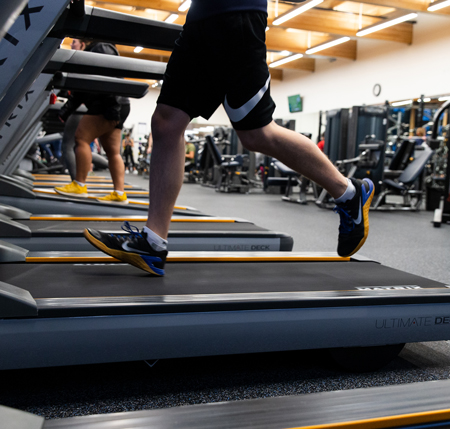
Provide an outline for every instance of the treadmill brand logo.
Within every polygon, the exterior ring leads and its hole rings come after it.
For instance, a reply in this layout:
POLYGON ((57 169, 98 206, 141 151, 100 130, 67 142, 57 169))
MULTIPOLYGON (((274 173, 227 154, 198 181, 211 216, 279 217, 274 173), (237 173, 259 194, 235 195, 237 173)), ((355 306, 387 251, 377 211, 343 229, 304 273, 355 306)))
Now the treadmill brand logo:
POLYGON ((270 249, 270 245, 242 245, 236 244, 238 245, 215 245, 214 247, 214 251, 269 251, 270 249))
MULTIPOLYGON (((7 121, 6 123, 5 121, 5 126, 9 127, 11 126, 11 122, 13 121, 17 118, 19 114, 17 109, 21 110, 25 107, 22 104, 18 104, 16 109, 12 112, 7 121)), ((24 101, 21 103, 26 104, 30 100, 30 96, 34 93, 34 90, 31 90, 27 91, 24 97, 24 101)), ((0 139, 4 138, 2 137, 4 136, 0 135, 0 139)))
POLYGON ((376 320, 376 329, 386 329, 407 328, 413 328, 427 326, 431 326, 433 323, 433 317, 415 317, 413 318, 402 318, 384 319, 380 319, 376 320))
MULTIPOLYGON (((27 4, 19 16, 23 16, 23 21, 26 32, 31 26, 31 14, 40 13, 44 6, 31 7, 31 9, 27 4)), ((14 46, 17 46, 21 41, 9 33, 4 34, 4 40, 8 42, 14 46)), ((0 66, 2 66, 8 59, 8 57, 0 59, 0 66)))
MULTIPOLYGON (((40 13, 44 7, 42 4, 42 6, 30 7, 26 5, 20 15, 23 17, 23 22, 26 32, 32 26, 31 15, 40 13)), ((20 41, 15 37, 9 33, 6 33, 3 39, 11 44, 15 47, 19 45, 20 41)), ((9 117, 5 123, 5 126, 10 127, 11 123, 10 122, 17 118, 18 114, 16 108, 9 117)), ((7 61, 8 57, 0 58, 0 67, 4 65, 7 61)), ((29 96, 34 91, 28 91, 25 95, 25 102, 28 102, 29 96)), ((20 103, 17 107, 19 109, 23 109, 23 107, 20 103)), ((0 139, 2 139, 4 135, 0 135, 0 139)))

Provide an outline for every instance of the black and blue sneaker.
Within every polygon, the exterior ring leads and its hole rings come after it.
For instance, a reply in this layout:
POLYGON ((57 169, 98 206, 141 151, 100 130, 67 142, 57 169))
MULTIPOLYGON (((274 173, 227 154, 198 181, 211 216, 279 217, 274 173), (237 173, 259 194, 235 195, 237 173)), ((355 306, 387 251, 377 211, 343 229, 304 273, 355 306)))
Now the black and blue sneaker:
POLYGON ((128 263, 154 275, 160 276, 164 276, 164 266, 168 252, 166 251, 158 251, 154 250, 147 240, 147 234, 144 232, 139 232, 138 228, 131 225, 126 221, 121 227, 127 234, 117 234, 101 232, 90 228, 84 230, 84 236, 90 243, 100 250, 115 258, 128 263))
POLYGON ((374 194, 374 183, 368 178, 361 180, 350 178, 357 191, 352 199, 337 205, 333 210, 340 215, 340 220, 338 244, 337 252, 340 256, 345 257, 351 256, 359 250, 367 239, 369 231, 369 210, 374 194))

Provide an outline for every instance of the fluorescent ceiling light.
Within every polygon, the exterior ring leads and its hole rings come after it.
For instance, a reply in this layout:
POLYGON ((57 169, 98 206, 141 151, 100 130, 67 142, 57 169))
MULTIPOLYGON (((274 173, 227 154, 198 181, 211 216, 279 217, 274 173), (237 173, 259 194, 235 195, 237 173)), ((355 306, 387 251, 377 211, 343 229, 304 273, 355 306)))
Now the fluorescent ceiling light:
POLYGON ((191 0, 186 0, 179 6, 178 11, 183 12, 184 12, 189 9, 189 8, 191 4, 191 0))
POLYGON ((438 2, 430 4, 430 5, 427 9, 427 10, 432 12, 450 6, 450 0, 446 0, 444 1, 438 2))
POLYGON ((405 105, 412 104, 413 100, 411 98, 410 100, 406 100, 392 103, 392 106, 397 107, 397 106, 401 106, 405 105))
POLYGON ((303 57, 303 54, 297 54, 281 59, 270 64, 269 67, 273 68, 287 63, 301 58, 303 57))
POLYGON ((291 52, 287 51, 288 50, 284 50, 280 52, 281 55, 286 56, 291 55, 291 52))
POLYGON ((350 40, 350 38, 348 37, 342 37, 344 38, 337 39, 327 43, 317 46, 307 50, 305 54, 313 54, 315 53, 329 48, 346 42, 350 40))
POLYGON ((430 100, 432 99, 427 97, 425 98, 422 100, 423 99, 418 99, 418 102, 422 102, 423 101, 425 103, 432 101, 430 100))
POLYGON ((444 97, 440 97, 439 96, 438 101, 445 101, 450 100, 450 96, 442 96, 444 97))
POLYGON ((168 16, 165 20, 165 22, 169 23, 173 23, 178 18, 178 14, 172 14, 168 16))
POLYGON ((412 13, 392 20, 389 20, 380 24, 370 27, 356 33, 357 36, 361 37, 374 32, 379 31, 397 24, 416 18, 418 16, 416 13, 412 13))
POLYGON ((144 48, 140 46, 136 46, 138 47, 135 47, 134 52, 137 53, 141 52, 143 49, 144 48))
POLYGON ((303 4, 303 5, 296 8, 284 14, 273 21, 273 25, 279 25, 308 10, 318 5, 324 1, 325 0, 312 0, 310 1, 303 4))

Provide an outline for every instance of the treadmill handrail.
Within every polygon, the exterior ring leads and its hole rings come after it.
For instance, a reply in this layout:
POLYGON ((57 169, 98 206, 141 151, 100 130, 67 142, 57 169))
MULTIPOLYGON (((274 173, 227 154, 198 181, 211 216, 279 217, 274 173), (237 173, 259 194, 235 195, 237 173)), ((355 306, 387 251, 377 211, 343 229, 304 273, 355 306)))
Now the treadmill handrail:
POLYGON ((77 51, 62 49, 58 49, 44 68, 43 73, 52 73, 61 72, 102 75, 113 77, 122 77, 148 79, 161 79, 165 71, 166 63, 118 56, 107 55, 91 52, 77 51))
POLYGON ((65 73, 57 72, 52 82, 55 89, 65 89, 77 91, 93 92, 98 93, 112 94, 120 96, 136 98, 141 98, 145 96, 149 89, 149 84, 142 82, 125 80, 120 78, 104 76, 90 75, 71 73, 65 73))
POLYGON ((111 43, 115 43, 133 46, 141 46, 147 48, 172 51, 182 29, 182 25, 172 24, 118 12, 111 11, 104 9, 85 6, 85 13, 83 17, 77 17, 67 9, 49 34, 52 37, 65 38, 63 37, 84 38, 106 40, 111 43))

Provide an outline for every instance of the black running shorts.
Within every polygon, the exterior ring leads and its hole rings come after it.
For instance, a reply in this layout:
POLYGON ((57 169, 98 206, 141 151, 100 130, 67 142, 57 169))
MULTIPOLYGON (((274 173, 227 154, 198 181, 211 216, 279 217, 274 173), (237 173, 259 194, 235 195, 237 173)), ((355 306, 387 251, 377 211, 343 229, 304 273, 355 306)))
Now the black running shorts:
POLYGON ((100 115, 104 116, 108 120, 113 120, 117 122, 116 128, 121 130, 123 127, 126 120, 129 115, 130 111, 130 104, 121 104, 117 103, 109 104, 94 103, 89 105, 88 111, 85 113, 88 115, 100 115))
POLYGON ((189 115, 191 119, 201 116, 208 120, 222 103, 233 126, 236 130, 248 130, 260 128, 270 123, 275 106, 270 94, 270 76, 266 60, 265 31, 268 17, 262 12, 250 11, 248 12, 235 12, 214 16, 204 20, 196 21, 185 25, 169 61, 164 77, 164 82, 157 102, 181 109, 189 115))

